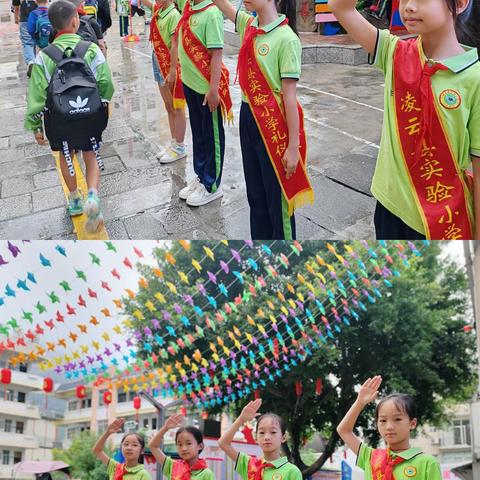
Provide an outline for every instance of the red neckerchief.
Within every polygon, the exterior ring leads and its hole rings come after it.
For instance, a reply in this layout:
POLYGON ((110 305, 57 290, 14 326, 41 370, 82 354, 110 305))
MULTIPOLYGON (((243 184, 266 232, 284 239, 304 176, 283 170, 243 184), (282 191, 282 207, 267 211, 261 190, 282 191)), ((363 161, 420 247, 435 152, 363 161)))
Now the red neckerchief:
POLYGON ((392 459, 390 449, 374 449, 372 453, 371 459, 372 475, 374 479, 385 480, 394 480, 393 472, 394 466, 406 460, 398 455, 394 460, 392 459))
POLYGON ((64 34, 75 34, 75 32, 68 31, 62 30, 61 30, 55 35, 55 39, 64 34))
POLYGON ((124 479, 124 475, 127 473, 127 469, 125 464, 120 463, 116 465, 116 468, 114 474, 113 480, 122 480, 124 479))
POLYGON ((265 462, 260 458, 252 456, 249 460, 248 464, 247 477, 248 480, 262 480, 263 470, 266 468, 276 468, 272 463, 265 462))
POLYGON ((193 471, 206 469, 207 467, 205 460, 198 459, 191 467, 188 462, 183 460, 177 460, 173 461, 172 472, 172 477, 176 480, 191 480, 191 472, 193 471))

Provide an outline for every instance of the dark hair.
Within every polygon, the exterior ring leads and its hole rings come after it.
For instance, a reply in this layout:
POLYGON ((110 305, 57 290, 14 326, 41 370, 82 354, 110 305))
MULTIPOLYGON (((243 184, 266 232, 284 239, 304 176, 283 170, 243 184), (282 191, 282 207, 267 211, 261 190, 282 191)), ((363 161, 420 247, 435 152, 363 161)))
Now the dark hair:
MULTIPOLYGON (((459 42, 477 48, 480 55, 480 26, 479 22, 480 14, 480 0, 470 0, 468 7, 461 14, 457 16, 454 13, 456 31, 459 42)), ((456 0, 445 0, 450 10, 450 11, 455 10, 457 5, 456 0)))
POLYGON ((296 26, 296 0, 276 0, 277 10, 281 13, 285 14, 289 22, 289 25, 298 36, 298 32, 296 26))
POLYGON ((64 0, 55 0, 50 6, 48 10, 48 17, 50 21, 53 28, 58 31, 62 30, 67 27, 72 18, 77 15, 77 11, 75 6, 71 2, 64 0))
MULTIPOLYGON (((140 444, 142 448, 143 451, 145 447, 145 440, 144 436, 138 433, 134 432, 128 432, 123 436, 121 440, 120 445, 123 445, 124 442, 127 437, 131 435, 135 435, 140 444)), ((143 464, 144 462, 144 457, 143 453, 139 456, 138 463, 143 464)), ((58 1, 64 1, 62 0, 55 0, 58 1)))
POLYGON ((277 421, 280 427, 283 436, 286 432, 286 426, 284 421, 280 416, 276 414, 271 412, 266 412, 268 413, 263 414, 259 417, 258 417, 256 425, 256 434, 258 431, 258 429, 261 421, 266 418, 271 418, 277 421))
MULTIPOLYGON (((201 431, 197 428, 193 426, 186 426, 178 429, 175 436, 175 444, 177 441, 178 436, 182 433, 190 433, 195 439, 198 444, 199 444, 203 443, 203 435, 201 431)), ((203 450, 203 448, 199 450, 199 455, 203 450)))
POLYGON ((417 414, 417 410, 416 405, 414 399, 410 395, 399 393, 395 393, 382 398, 376 407, 375 414, 375 421, 378 421, 380 407, 387 401, 393 401, 398 410, 404 413, 408 416, 410 420, 416 418, 417 414))

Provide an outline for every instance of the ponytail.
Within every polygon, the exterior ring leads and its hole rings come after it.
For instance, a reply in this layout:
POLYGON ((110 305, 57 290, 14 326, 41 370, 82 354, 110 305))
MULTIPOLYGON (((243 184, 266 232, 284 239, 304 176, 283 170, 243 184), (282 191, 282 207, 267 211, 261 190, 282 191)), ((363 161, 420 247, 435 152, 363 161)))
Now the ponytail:
POLYGON ((298 36, 298 32, 296 26, 296 0, 277 0, 277 8, 279 12, 285 14, 289 22, 289 25, 298 36))

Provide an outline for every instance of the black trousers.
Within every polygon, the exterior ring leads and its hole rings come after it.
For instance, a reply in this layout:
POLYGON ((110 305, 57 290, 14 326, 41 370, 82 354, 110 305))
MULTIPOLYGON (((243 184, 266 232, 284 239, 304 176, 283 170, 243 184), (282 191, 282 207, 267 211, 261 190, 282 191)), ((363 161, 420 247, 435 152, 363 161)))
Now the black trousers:
POLYGON ((189 115, 193 144, 193 157, 194 171, 208 192, 215 192, 220 186, 223 168, 225 145, 225 138, 222 115, 220 106, 214 113, 210 112, 208 105, 202 106, 205 94, 200 94, 183 84, 184 92, 189 111, 189 115))
POLYGON ((240 117, 240 137, 243 165, 246 184, 248 202, 250 207, 250 225, 252 239, 296 239, 295 219, 294 215, 288 216, 287 202, 284 198, 280 185, 263 141, 248 103, 242 102, 240 117))
POLYGON ((398 217, 385 208, 381 203, 377 201, 374 217, 374 222, 377 240, 422 240, 426 238, 424 235, 411 228, 398 217))

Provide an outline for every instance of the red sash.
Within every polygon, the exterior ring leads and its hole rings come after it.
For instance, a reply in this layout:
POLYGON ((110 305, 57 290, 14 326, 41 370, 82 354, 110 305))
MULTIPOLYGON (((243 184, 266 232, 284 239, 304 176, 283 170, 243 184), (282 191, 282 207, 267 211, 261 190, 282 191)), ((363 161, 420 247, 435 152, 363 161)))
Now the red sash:
MULTIPOLYGON (((288 206, 289 216, 297 208, 314 201, 314 193, 306 172, 306 157, 307 149, 302 106, 297 102, 299 118, 299 143, 300 161, 293 176, 287 180, 282 160, 289 142, 288 135, 288 129, 283 106, 277 100, 268 82, 256 57, 254 49, 256 36, 266 32, 252 26, 253 17, 247 26, 238 59, 238 75, 241 88, 248 100, 249 105, 262 137, 265 146, 288 206)), ((289 24, 286 18, 279 27, 289 24)))
POLYGON ((197 470, 203 470, 207 468, 207 463, 203 460, 198 460, 194 465, 190 466, 187 461, 179 460, 173 461, 171 478, 175 480, 191 480, 191 472, 197 470))
MULTIPOLYGON (((183 13, 176 30, 176 36, 181 29, 181 39, 184 50, 192 62, 207 81, 210 82, 210 69, 211 63, 209 51, 192 31, 190 27, 190 17, 194 14, 205 10, 215 5, 212 3, 201 9, 196 10, 192 10, 189 0, 188 0, 184 8, 183 13)), ((233 121, 232 103, 229 90, 229 72, 225 65, 222 64, 221 75, 218 92, 219 94, 223 118, 227 120, 229 124, 233 121)))
POLYGON ((248 463, 247 478, 249 480, 262 480, 263 470, 269 467, 274 468, 274 465, 270 463, 264 462, 259 458, 251 456, 248 463))
POLYGON ((371 460, 372 478, 375 480, 394 480, 393 471, 394 466, 406 460, 401 457, 397 456, 393 461, 390 454, 390 450, 386 449, 374 449, 371 456, 371 460))
POLYGON ((416 197, 427 239, 473 239, 473 220, 470 216, 468 205, 472 203, 472 191, 468 184, 469 180, 465 172, 460 171, 445 132, 431 86, 431 77, 439 70, 447 70, 446 66, 439 64, 422 64, 419 41, 415 40, 398 41, 395 52, 393 68, 394 96, 397 125, 403 156, 416 197))
POLYGON ((125 474, 127 473, 126 466, 125 464, 120 463, 116 465, 116 468, 114 473, 113 480, 123 480, 125 474))
MULTIPOLYGON (((171 61, 170 52, 160 33, 157 22, 157 17, 159 13, 159 7, 155 5, 153 18, 150 23, 150 37, 149 39, 152 43, 157 60, 164 79, 166 78, 170 71, 171 61)), ((173 96, 173 108, 182 108, 186 105, 181 78, 180 64, 177 62, 175 83, 172 94, 173 96)))

